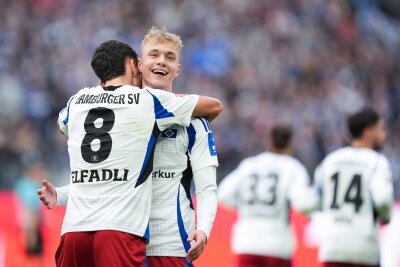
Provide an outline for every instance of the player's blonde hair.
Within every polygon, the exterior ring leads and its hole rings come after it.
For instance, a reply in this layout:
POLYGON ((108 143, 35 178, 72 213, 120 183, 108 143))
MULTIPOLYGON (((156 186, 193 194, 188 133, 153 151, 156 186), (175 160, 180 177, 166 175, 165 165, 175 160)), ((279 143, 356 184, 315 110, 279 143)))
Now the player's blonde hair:
POLYGON ((166 41, 171 43, 175 45, 180 55, 183 47, 183 44, 181 38, 177 35, 169 32, 164 29, 161 29, 154 26, 152 26, 152 28, 148 30, 148 31, 143 40, 141 46, 141 52, 142 52, 145 45, 148 41, 153 40, 162 41, 160 42, 166 41))

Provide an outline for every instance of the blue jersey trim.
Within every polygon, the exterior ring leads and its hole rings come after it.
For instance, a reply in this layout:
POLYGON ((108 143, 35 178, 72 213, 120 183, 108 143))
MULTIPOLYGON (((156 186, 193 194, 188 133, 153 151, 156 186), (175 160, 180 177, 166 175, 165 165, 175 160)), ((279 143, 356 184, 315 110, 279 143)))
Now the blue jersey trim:
POLYGON ((149 142, 147 148, 143 164, 137 181, 135 187, 136 187, 142 184, 150 175, 153 169, 153 163, 155 147, 157 139, 160 133, 160 131, 158 128, 156 123, 155 123, 152 134, 151 134, 149 142))
POLYGON ((147 258, 146 254, 144 260, 144 266, 143 264, 144 267, 148 267, 147 258))
POLYGON ((143 237, 148 241, 149 239, 150 241, 150 232, 149 223, 148 223, 143 237))
POLYGON ((188 235, 184 227, 180 206, 180 184, 178 188, 177 203, 177 217, 179 233, 184 247, 186 252, 187 253, 191 247, 190 243, 187 241, 188 237, 188 235))
POLYGON ((211 126, 208 120, 209 119, 203 118, 205 121, 208 127, 209 131, 211 131, 211 126))
POLYGON ((174 117, 174 114, 170 112, 162 106, 162 105, 158 98, 154 95, 148 90, 147 90, 153 98, 154 104, 155 115, 156 119, 168 118, 169 117, 174 117))
POLYGON ((186 126, 188 137, 188 141, 189 139, 188 146, 188 150, 190 154, 191 152, 196 140, 196 131, 193 125, 191 123, 187 128, 186 126))
POLYGON ((209 131, 207 124, 206 119, 205 119, 202 117, 198 117, 199 119, 202 123, 206 133, 207 132, 209 131))
POLYGON ((208 132, 208 141, 209 151, 211 156, 216 156, 217 154, 216 148, 212 132, 208 132))
POLYGON ((188 259, 184 258, 183 259, 185 263, 186 267, 193 267, 193 264, 186 260, 188 259))
MULTIPOLYGON (((70 104, 72 100, 73 100, 75 96, 72 96, 70 100, 68 101, 67 108, 67 115, 65 119, 63 121, 64 125, 67 125, 69 120, 69 116, 70 104)), ((65 108, 61 111, 62 112, 65 108)))

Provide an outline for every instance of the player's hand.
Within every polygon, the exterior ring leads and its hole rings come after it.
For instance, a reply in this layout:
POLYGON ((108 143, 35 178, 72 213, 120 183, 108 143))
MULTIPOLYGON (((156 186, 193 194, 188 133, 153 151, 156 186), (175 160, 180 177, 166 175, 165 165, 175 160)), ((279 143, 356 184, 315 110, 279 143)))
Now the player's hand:
POLYGON ((45 206, 49 209, 50 209, 55 206, 55 205, 57 202, 57 194, 54 185, 53 185, 49 182, 46 180, 42 180, 43 187, 39 189, 38 189, 37 193, 39 197, 39 198, 45 206))
POLYGON ((187 241, 192 242, 190 241, 195 241, 195 243, 188 252, 186 256, 186 259, 190 262, 194 261, 194 260, 198 259, 204 250, 207 240, 206 234, 201 230, 196 230, 190 234, 187 240, 187 241))

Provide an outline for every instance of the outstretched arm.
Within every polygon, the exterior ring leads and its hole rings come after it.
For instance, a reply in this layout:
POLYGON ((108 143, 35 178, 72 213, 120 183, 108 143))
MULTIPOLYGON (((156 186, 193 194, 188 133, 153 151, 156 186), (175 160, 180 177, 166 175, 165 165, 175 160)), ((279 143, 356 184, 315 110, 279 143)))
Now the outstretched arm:
POLYGON ((211 121, 217 117, 222 111, 223 110, 223 106, 221 102, 217 99, 212 97, 200 96, 197 104, 194 110, 193 111, 193 116, 203 116, 207 117, 208 120, 211 121))

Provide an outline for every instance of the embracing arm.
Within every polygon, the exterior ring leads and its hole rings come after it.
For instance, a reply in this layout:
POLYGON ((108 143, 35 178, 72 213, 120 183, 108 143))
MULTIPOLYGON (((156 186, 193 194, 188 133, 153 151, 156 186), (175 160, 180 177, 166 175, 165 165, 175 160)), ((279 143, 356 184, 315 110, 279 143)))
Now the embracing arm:
POLYGON ((193 111, 193 116, 203 116, 207 117, 208 120, 211 121, 214 119, 222 112, 223 108, 222 102, 215 98, 203 96, 200 96, 196 106, 193 111))

